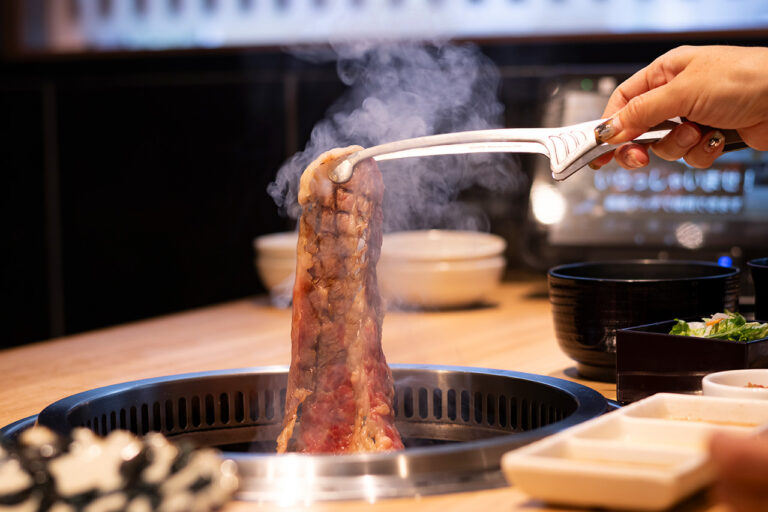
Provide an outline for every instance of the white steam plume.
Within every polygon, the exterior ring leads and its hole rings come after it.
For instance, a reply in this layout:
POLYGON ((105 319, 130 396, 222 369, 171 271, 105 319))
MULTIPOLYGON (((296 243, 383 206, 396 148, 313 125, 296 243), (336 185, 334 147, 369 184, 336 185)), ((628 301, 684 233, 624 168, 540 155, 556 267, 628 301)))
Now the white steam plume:
MULTIPOLYGON (((395 43, 378 46, 346 46, 335 48, 339 78, 350 87, 329 110, 326 117, 315 126, 307 147, 284 163, 268 191, 282 211, 295 218, 300 214, 297 198, 299 178, 305 167, 321 153, 331 148, 356 144, 366 147, 400 139, 440 133, 501 127, 503 108, 497 97, 500 79, 497 68, 476 46, 468 44, 458 45, 395 43)), ((487 230, 487 221, 482 211, 456 201, 459 192, 474 185, 501 192, 513 190, 522 184, 524 179, 510 158, 496 154, 473 154, 469 155, 413 158, 380 163, 386 188, 384 207, 386 231, 433 228, 487 230)))

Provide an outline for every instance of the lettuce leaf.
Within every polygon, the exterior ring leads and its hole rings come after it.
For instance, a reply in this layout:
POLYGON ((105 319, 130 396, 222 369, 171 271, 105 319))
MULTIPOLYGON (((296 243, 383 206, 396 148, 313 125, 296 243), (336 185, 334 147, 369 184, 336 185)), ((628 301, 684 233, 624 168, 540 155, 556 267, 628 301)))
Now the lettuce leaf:
POLYGON ((688 322, 678 319, 668 334, 687 336, 691 336, 734 341, 751 341, 768 337, 768 323, 748 322, 740 313, 724 312, 726 313, 718 313, 709 318, 703 318, 701 322, 688 322))
POLYGON ((676 324, 672 328, 669 333, 669 334, 685 336, 693 336, 692 330, 689 323, 683 320, 676 319, 676 324))

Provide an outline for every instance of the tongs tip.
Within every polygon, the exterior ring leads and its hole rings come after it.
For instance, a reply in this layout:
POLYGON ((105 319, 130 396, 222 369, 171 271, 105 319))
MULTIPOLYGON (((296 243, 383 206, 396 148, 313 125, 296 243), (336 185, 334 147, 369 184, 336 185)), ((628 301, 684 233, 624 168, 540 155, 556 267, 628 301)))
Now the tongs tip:
POLYGON ((351 156, 355 155, 356 153, 351 154, 353 155, 349 155, 344 159, 335 167, 329 172, 329 177, 331 181, 337 184, 342 184, 347 182, 352 178, 354 164, 350 160, 351 156))

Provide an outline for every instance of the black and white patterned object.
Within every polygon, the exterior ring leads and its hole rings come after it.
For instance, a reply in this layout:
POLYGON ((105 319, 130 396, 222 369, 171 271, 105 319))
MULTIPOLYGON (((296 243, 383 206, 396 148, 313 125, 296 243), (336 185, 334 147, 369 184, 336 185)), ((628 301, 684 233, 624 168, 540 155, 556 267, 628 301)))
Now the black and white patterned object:
POLYGON ((172 444, 160 433, 151 433, 140 439, 126 431, 114 431, 103 439, 86 429, 76 429, 68 440, 46 428, 37 426, 22 432, 17 443, 0 446, 0 512, 124 512, 206 512, 218 509, 230 499, 237 486, 235 462, 220 459, 217 453, 210 449, 194 449, 190 446, 172 444))

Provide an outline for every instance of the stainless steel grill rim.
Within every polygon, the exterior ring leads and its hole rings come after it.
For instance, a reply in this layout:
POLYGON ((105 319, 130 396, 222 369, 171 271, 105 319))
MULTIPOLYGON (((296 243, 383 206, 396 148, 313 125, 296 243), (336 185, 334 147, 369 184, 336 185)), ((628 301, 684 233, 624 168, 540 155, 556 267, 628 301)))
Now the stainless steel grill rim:
POLYGON ((499 467, 500 456, 505 452, 603 413, 608 403, 599 393, 579 384, 547 376, 492 369, 426 365, 391 365, 396 389, 395 407, 397 423, 408 449, 400 452, 346 455, 274 455, 274 443, 281 426, 288 368, 283 366, 235 369, 155 378, 113 385, 80 393, 54 403, 40 413, 37 422, 64 433, 80 425, 104 435, 115 429, 127 429, 139 434, 155 430, 177 440, 186 439, 200 445, 218 446, 237 463, 241 474, 240 499, 288 504, 337 499, 368 499, 421 495, 497 487, 506 485, 499 467))

